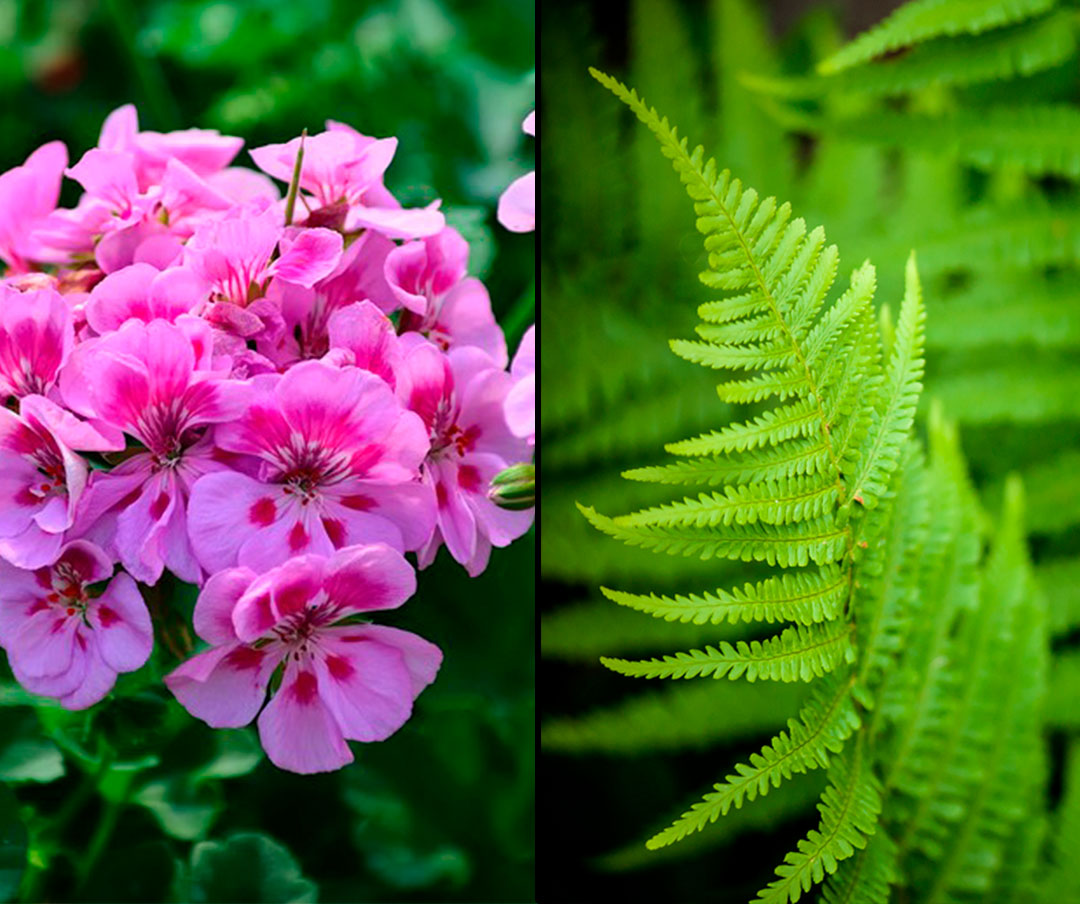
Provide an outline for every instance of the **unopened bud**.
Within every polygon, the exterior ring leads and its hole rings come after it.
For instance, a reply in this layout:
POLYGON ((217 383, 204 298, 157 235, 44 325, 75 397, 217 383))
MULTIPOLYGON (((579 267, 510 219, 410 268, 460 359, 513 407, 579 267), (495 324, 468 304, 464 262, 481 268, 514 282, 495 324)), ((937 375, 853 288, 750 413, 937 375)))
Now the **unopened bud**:
POLYGON ((488 496, 500 508, 511 510, 524 510, 535 506, 535 469, 533 463, 517 463, 503 470, 491 480, 488 496))

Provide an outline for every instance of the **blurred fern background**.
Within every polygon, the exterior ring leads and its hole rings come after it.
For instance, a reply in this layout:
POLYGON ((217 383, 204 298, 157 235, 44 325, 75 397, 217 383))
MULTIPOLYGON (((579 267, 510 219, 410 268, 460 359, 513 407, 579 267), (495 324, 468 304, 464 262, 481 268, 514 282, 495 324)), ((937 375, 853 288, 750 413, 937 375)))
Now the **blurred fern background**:
MULTIPOLYGON (((697 306, 711 297, 693 277, 705 264, 691 209, 651 136, 590 82, 586 66, 597 66, 622 78, 761 196, 775 195, 841 247, 845 274, 868 257, 877 265, 879 303, 899 305, 904 259, 916 248, 927 306, 927 371, 924 406, 937 399, 957 427, 984 512, 1000 512, 1007 473, 1018 472, 1026 489, 1028 544, 1049 616, 1051 660, 1043 728, 1047 825, 1042 798, 1009 856, 1038 847, 1048 824, 1075 838, 1077 782, 1067 780, 1080 718, 1080 210, 1076 189, 1080 176, 1080 8, 1052 0, 967 6, 1012 12, 974 34, 942 32, 913 47, 883 31, 833 57, 852 36, 886 18, 899 3, 756 3, 749 0, 634 0, 617 16, 596 4, 579 4, 546 30, 542 52, 544 127, 542 252, 544 285, 542 581, 543 825, 558 827, 562 869, 540 885, 551 901, 650 896, 669 901, 749 900, 783 853, 817 821, 811 805, 823 787, 821 777, 804 776, 670 849, 647 852, 642 842, 777 729, 806 693, 797 685, 700 681, 642 685, 601 669, 598 656, 649 656, 747 636, 747 628, 662 622, 619 607, 599 596, 598 585, 663 593, 730 585, 740 577, 739 564, 653 555, 613 542, 590 527, 573 506, 576 499, 605 511, 626 511, 672 498, 669 488, 623 480, 619 471, 660 460, 663 443, 716 428, 733 417, 715 395, 715 377, 671 355, 666 339, 691 335, 697 306)), ((1038 684, 1035 663, 1015 661, 1013 681, 1038 684)), ((934 7, 947 18, 950 0, 934 7)))
MULTIPOLYGON (((306 778, 279 772, 266 761, 250 731, 216 732, 187 717, 162 686, 120 682, 115 697, 86 714, 32 705, 0 662, 0 901, 209 901, 528 901, 534 898, 534 534, 493 556, 489 570, 473 581, 444 556, 421 576, 419 591, 394 621, 442 646, 446 662, 422 709, 389 744, 356 746, 357 764, 341 773, 306 778), (112 751, 85 750, 82 741, 101 737, 112 751)), ((149 0, 0 0, 0 171, 16 165, 45 140, 64 139, 73 161, 96 142, 104 116, 123 103, 135 102, 143 129, 213 128, 244 138, 248 148, 321 130, 327 117, 348 123, 366 134, 400 138, 386 183, 407 206, 442 198, 449 219, 471 242, 470 271, 485 281, 512 350, 534 316, 534 237, 510 234, 494 221, 498 194, 533 166, 533 141, 521 132, 522 119, 534 107, 535 9, 532 0, 149 0)), ((189 618, 194 598, 180 587, 164 586, 179 616, 189 618)), ((72 204, 79 187, 68 180, 61 203, 72 204)), ((252 165, 244 151, 236 163, 252 165)))

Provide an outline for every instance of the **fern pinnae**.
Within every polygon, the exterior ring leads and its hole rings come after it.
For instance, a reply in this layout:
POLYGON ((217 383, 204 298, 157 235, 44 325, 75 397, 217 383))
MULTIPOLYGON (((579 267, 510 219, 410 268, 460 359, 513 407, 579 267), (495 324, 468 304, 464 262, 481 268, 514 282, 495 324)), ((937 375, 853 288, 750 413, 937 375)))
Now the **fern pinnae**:
POLYGON ((679 525, 708 526, 757 523, 784 524, 819 517, 835 506, 838 494, 835 484, 820 475, 727 486, 723 493, 700 494, 696 499, 686 498, 681 502, 670 503, 642 510, 616 519, 618 523, 626 525, 679 525))
POLYGON ((819 827, 809 833, 775 870, 779 877, 759 892, 754 904, 784 904, 797 901, 816 884, 822 882, 826 874, 834 874, 839 863, 865 847, 877 828, 877 820, 882 808, 882 799, 876 780, 872 774, 862 736, 850 746, 848 755, 835 758, 830 769, 830 781, 818 806, 821 816, 819 827))
POLYGON ((686 812, 669 827, 646 841, 647 848, 656 849, 680 840, 690 833, 701 829, 729 811, 732 806, 739 809, 745 800, 753 800, 792 775, 827 766, 832 755, 842 749, 844 743, 861 724, 851 694, 854 676, 834 681, 826 680, 795 718, 789 719, 787 729, 778 734, 745 764, 736 765, 735 772, 686 812))
POLYGON ((857 501, 872 507, 885 491, 889 477, 896 468, 903 445, 912 425, 922 384, 925 313, 913 251, 906 267, 906 289, 898 321, 895 343, 889 363, 881 403, 875 412, 877 422, 873 442, 860 456, 851 479, 846 501, 857 501))
POLYGON ((768 622, 787 621, 808 625, 836 618, 842 611, 850 589, 850 576, 834 564, 817 570, 775 575, 756 584, 746 583, 743 588, 734 588, 729 591, 719 589, 711 593, 669 596, 633 594, 601 587, 602 593, 613 602, 671 621, 718 624, 727 621, 731 623, 758 621, 768 622))
POLYGON ((760 479, 764 474, 769 480, 824 473, 829 465, 828 451, 823 440, 812 438, 788 441, 781 446, 764 449, 751 457, 733 455, 724 457, 698 456, 663 465, 635 468, 622 472, 623 477, 630 480, 675 485, 701 485, 714 486, 721 483, 745 483, 760 479))
POLYGON ((705 677, 737 679, 743 677, 748 681, 765 680, 788 682, 813 680, 831 672, 842 662, 851 662, 855 654, 850 641, 852 630, 847 622, 838 619, 828 623, 787 628, 779 635, 759 641, 720 642, 718 646, 665 656, 661 659, 635 661, 602 657, 601 663, 613 671, 630 677, 651 678, 690 678, 705 677))

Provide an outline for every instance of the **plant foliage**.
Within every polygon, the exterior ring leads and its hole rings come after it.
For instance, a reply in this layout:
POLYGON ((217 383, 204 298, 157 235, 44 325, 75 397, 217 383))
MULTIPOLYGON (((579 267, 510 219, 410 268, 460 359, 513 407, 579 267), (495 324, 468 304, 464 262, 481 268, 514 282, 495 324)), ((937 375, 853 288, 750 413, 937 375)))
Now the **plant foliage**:
MULTIPOLYGON (((757 901, 792 902, 825 881, 825 900, 886 900, 890 884, 902 884, 933 901, 992 889, 1007 878, 1005 838, 1022 827, 1042 778, 1037 731, 1043 682, 1008 688, 1006 662, 1017 656, 1044 661, 1046 621, 1024 550, 1019 482, 1009 481, 991 554, 983 561, 981 515, 967 479, 955 432, 938 412, 931 417, 927 453, 912 436, 923 372, 924 309, 914 256, 909 257, 897 322, 874 312, 875 270, 868 262, 853 271, 844 292, 829 293, 840 264, 837 249, 784 205, 744 187, 623 84, 592 71, 653 132, 693 201, 709 264, 699 279, 721 296, 700 306, 699 340, 672 340, 676 355, 722 373, 718 393, 729 404, 750 406, 743 419, 667 446, 677 462, 626 472, 637 483, 710 488, 697 494, 614 517, 580 506, 592 525, 627 544, 660 553, 752 563, 758 577, 739 588, 671 595, 603 589, 612 601, 664 620, 697 624, 790 622, 775 635, 717 644, 648 660, 601 658, 609 669, 632 677, 808 682, 811 691, 787 725, 646 845, 654 851, 680 841, 803 773, 825 769, 827 780, 818 805, 820 823, 787 855, 757 901), (987 718, 990 706, 1002 707, 999 719, 987 718)), ((622 728, 638 715, 626 708, 622 728)))

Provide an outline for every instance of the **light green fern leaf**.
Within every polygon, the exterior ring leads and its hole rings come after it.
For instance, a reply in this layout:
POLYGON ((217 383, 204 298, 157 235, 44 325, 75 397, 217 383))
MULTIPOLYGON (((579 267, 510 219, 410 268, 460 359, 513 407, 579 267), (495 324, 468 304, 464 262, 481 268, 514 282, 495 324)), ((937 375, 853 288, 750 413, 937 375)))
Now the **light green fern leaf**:
POLYGON ((878 25, 860 35, 836 53, 818 65, 821 74, 831 74, 868 61, 894 50, 941 36, 977 34, 1024 20, 1046 12, 1055 5, 1055 0, 916 0, 907 3, 878 25))
POLYGON ((661 659, 634 661, 602 657, 601 662, 612 671, 632 677, 655 678, 687 678, 706 677, 734 679, 744 677, 749 681, 766 680, 789 682, 813 680, 831 672, 843 662, 852 662, 855 654, 850 642, 852 627, 842 619, 820 625, 802 626, 787 628, 779 635, 760 641, 730 643, 722 642, 713 647, 665 656, 661 659))

